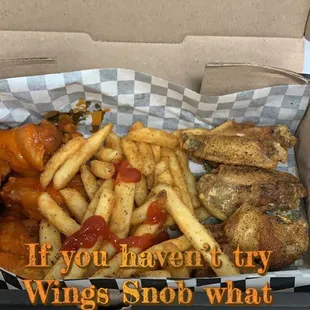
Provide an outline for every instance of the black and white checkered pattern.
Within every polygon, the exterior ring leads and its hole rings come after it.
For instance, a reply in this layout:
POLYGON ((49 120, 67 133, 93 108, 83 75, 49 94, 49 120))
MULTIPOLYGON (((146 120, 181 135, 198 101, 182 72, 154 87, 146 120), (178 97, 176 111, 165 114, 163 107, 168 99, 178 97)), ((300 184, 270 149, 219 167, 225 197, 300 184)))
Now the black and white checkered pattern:
MULTIPOLYGON (((310 270, 292 270, 290 271, 269 272, 266 276, 259 276, 256 274, 251 274, 220 278, 216 277, 210 278, 197 278, 183 279, 184 283, 186 287, 198 292, 203 290, 208 287, 226 287, 226 281, 233 281, 234 286, 244 291, 248 288, 255 288, 260 290, 268 283, 273 291, 302 292, 310 292, 310 270)), ((75 280, 61 280, 61 287, 74 287, 81 289, 94 285, 96 289, 103 288, 108 288, 109 290, 111 300, 115 303, 121 303, 122 300, 121 295, 123 288, 124 282, 130 279, 121 279, 107 278, 97 279, 89 278, 91 279, 75 280)), ((22 278, 21 278, 0 268, 0 289, 6 289, 25 290, 22 278)), ((154 287, 159 290, 168 287, 175 289, 178 287, 177 281, 182 279, 161 279, 147 278, 135 279, 137 278, 131 280, 139 281, 139 287, 154 287)))
MULTIPOLYGON (((2 127, 13 127, 26 122, 39 122, 43 113, 54 110, 65 112, 74 107, 80 98, 84 98, 111 110, 105 117, 104 123, 111 122, 115 124, 115 129, 118 134, 125 134, 132 123, 138 120, 143 121, 146 126, 169 130, 174 130, 189 127, 213 127, 229 119, 234 119, 239 122, 250 121, 260 125, 286 124, 292 132, 296 130, 307 108, 310 95, 310 86, 295 85, 270 87, 221 96, 204 96, 183 87, 152 76, 126 69, 94 69, 74 72, 15 78, 0 80, 0 123, 2 127)), ((293 151, 290 152, 288 164, 280 165, 278 169, 296 174, 296 167, 293 151)), ((86 135, 90 129, 90 118, 81 127, 86 135)))
MULTIPOLYGON (((0 80, 0 127, 5 128, 13 127, 28 122, 39 122, 45 112, 56 110, 66 112, 75 107, 79 99, 84 98, 93 103, 90 108, 99 103, 102 108, 111 108, 110 112, 105 115, 104 123, 111 122, 115 124, 115 131, 120 135, 125 134, 133 122, 140 120, 147 126, 170 131, 190 127, 204 127, 211 128, 229 119, 234 119, 238 122, 251 121, 259 125, 286 124, 294 134, 308 107, 310 92, 310 86, 290 85, 270 87, 221 96, 204 96, 183 87, 149 75, 125 69, 96 69, 82 71, 26 77, 13 78, 0 80)), ((237 277, 225 278, 189 279, 185 280, 186 285, 196 290, 200 290, 208 286, 223 286, 227 279, 233 280, 236 286, 243 289, 250 287, 261 288, 268 280, 273 290, 304 291, 310 291, 310 270, 291 270, 287 271, 270 273, 263 277, 242 275, 237 277)), ((78 281, 68 280, 64 281, 64 285, 77 285, 81 287, 87 287, 92 284, 98 287, 107 287, 116 292, 121 291, 124 279, 87 279, 78 281)), ((0 289, 25 289, 21 279, 12 274, 0 269, 0 289)), ((141 286, 154 286, 160 288, 167 286, 176 287, 176 281, 172 279, 140 279, 141 286)), ((295 162, 294 151, 290 150, 288 163, 279 165, 278 169, 289 172, 296 175, 297 171, 295 162)), ((87 135, 90 129, 90 118, 79 128, 87 135)))

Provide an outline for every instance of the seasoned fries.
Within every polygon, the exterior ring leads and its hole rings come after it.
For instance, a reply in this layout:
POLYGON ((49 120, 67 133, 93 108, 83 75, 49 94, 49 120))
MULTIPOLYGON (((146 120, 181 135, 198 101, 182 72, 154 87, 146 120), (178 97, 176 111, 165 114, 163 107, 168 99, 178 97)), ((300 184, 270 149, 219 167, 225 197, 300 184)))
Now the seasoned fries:
POLYGON ((94 198, 93 198, 88 206, 83 218, 82 222, 85 222, 87 219, 95 214, 102 192, 104 188, 113 189, 113 184, 112 180, 105 180, 107 181, 103 182, 101 186, 100 186, 95 194, 94 198))
POLYGON ((176 152, 177 159, 180 164, 188 190, 194 209, 200 206, 200 202, 198 196, 198 192, 196 186, 196 181, 194 176, 191 172, 189 166, 189 162, 188 158, 186 154, 183 150, 179 149, 176 152))
POLYGON ((119 151, 118 150, 109 148, 101 147, 98 152, 95 156, 98 160, 109 163, 117 163, 121 161, 122 159, 122 153, 119 151))
POLYGON ((154 171, 155 167, 155 160, 152 149, 151 148, 149 144, 141 142, 141 143, 138 144, 138 149, 142 158, 143 164, 142 171, 141 171, 144 176, 148 177, 152 175, 154 171))
POLYGON ((195 249, 199 251, 203 256, 207 262, 211 265, 215 273, 219 276, 228 276, 235 275, 239 274, 239 272, 227 255, 222 252, 221 253, 219 244, 215 241, 210 231, 209 231, 201 224, 198 221, 186 205, 185 205, 172 188, 166 185, 157 185, 155 191, 155 192, 159 192, 163 190, 167 191, 167 198, 168 196, 166 207, 168 212, 174 219, 183 233, 192 243, 195 249), (220 251, 222 262, 221 266, 216 268, 212 265, 211 258, 210 250, 214 249, 214 248, 220 251))
POLYGON ((76 137, 70 141, 58 150, 50 159, 46 164, 42 173, 40 177, 40 180, 42 187, 46 188, 53 178, 57 170, 63 165, 65 161, 77 152, 77 151, 86 141, 84 138, 80 137, 76 137))
POLYGON ((88 202, 85 199, 77 190, 69 188, 67 188, 60 191, 61 194, 64 198, 66 202, 69 209, 75 217, 78 222, 78 223, 82 223, 84 216, 88 206, 88 202))
POLYGON ((174 183, 176 187, 178 187, 181 193, 183 201, 192 212, 194 208, 189 193, 186 183, 184 179, 183 172, 180 164, 173 152, 169 150, 169 152, 167 155, 169 159, 169 167, 172 174, 174 183))
POLYGON ((116 200, 113 214, 112 215, 110 223, 110 227, 111 231, 121 238, 125 238, 128 234, 130 229, 130 225, 131 217, 134 205, 134 201, 135 185, 134 183, 121 183, 115 186, 115 198, 116 200))
POLYGON ((105 143, 106 147, 117 151, 121 156, 123 155, 123 151, 121 143, 121 141, 120 137, 117 136, 114 132, 110 132, 106 139, 105 143))
MULTIPOLYGON (((100 197, 98 201, 97 206, 95 213, 95 215, 98 215, 102 217, 107 221, 105 222, 109 222, 112 214, 115 203, 115 195, 112 187, 107 185, 106 183, 101 192, 100 197)), ((105 181, 108 182, 110 181, 105 181)))
POLYGON ((38 200, 38 206, 39 210, 43 216, 61 232, 66 236, 69 236, 76 232, 81 226, 74 220, 65 212, 63 210, 51 197, 48 193, 42 193, 38 200))
POLYGON ((135 189, 135 204, 136 202, 137 206, 142 206, 140 205, 144 204, 147 199, 148 195, 148 190, 146 178, 143 176, 141 176, 141 181, 136 184, 135 189))
MULTIPOLYGON (((162 130, 147 128, 140 121, 133 124, 125 136, 120 137, 112 131, 113 126, 108 124, 87 139, 77 138, 70 140, 48 161, 39 179, 44 188, 53 180, 54 188, 59 191, 71 215, 67 214, 63 204, 46 191, 39 196, 38 209, 45 219, 40 222, 40 243, 49 242, 54 248, 49 254, 50 268, 45 270, 45 279, 82 279, 86 277, 161 277, 190 278, 193 267, 172 267, 166 263, 160 266, 159 262, 148 268, 121 268, 122 262, 121 243, 128 239, 127 249, 137 255, 151 254, 158 258, 157 252, 179 251, 180 255, 193 248, 210 264, 211 258, 209 247, 221 249, 209 231, 200 223, 209 218, 210 214, 200 203, 196 187, 196 180, 190 169, 188 155, 179 148, 179 131, 170 134, 162 130), (104 267, 91 262, 87 267, 80 267, 74 261, 65 275, 63 271, 68 267, 59 252, 63 247, 67 249, 71 236, 79 241, 79 232, 87 233, 89 228, 93 234, 96 229, 101 231, 99 235, 87 245, 80 243, 75 255, 91 255, 95 251, 104 251, 108 264, 104 267), (178 227, 184 234, 176 239, 168 239, 166 229, 178 227), (81 191, 70 182, 74 177, 79 175, 85 190, 81 191), (145 247, 134 246, 136 238, 145 238, 149 238, 145 247), (61 233, 67 237, 65 242, 61 243, 61 233), (91 225, 93 219, 94 231, 91 225), (104 222, 99 224, 101 218, 104 222), (86 230, 85 226, 90 225, 86 230)), ((219 276, 235 275, 239 273, 228 257, 221 251, 222 266, 213 270, 219 276)))
POLYGON ((151 144, 151 146, 153 153, 156 164, 157 163, 160 161, 161 157, 161 147, 157 145, 151 144))
POLYGON ((113 128, 113 124, 108 124, 89 138, 87 140, 82 146, 71 158, 67 159, 63 165, 56 173, 53 180, 55 189, 60 189, 64 188, 79 170, 82 165, 93 156, 95 155, 103 143, 106 138, 111 132, 113 128))
POLYGON ((61 247, 62 244, 60 231, 54 226, 47 221, 46 220, 42 220, 40 224, 39 237, 40 241, 40 245, 44 244, 45 243, 50 243, 52 247, 50 251, 49 250, 48 261, 48 265, 50 266, 56 263, 57 260, 59 256, 59 251, 61 247))
POLYGON ((175 149, 179 144, 178 138, 162 130, 155 129, 151 128, 142 128, 140 129, 134 130, 128 133, 127 138, 130 140, 138 142, 143 142, 160 146, 168 148, 175 149))
POLYGON ((115 166, 111 163, 106 163, 101 161, 95 160, 94 159, 91 163, 91 171, 93 174, 99 178, 104 179, 110 179, 115 173, 115 166))
POLYGON ((141 157, 139 154, 137 145, 134 142, 127 139, 123 137, 121 140, 121 144, 125 155, 127 159, 131 166, 139 170, 140 171, 142 171, 143 167, 143 162, 141 157))
POLYGON ((94 196, 98 188, 98 186, 97 181, 95 176, 90 170, 87 165, 82 165, 81 169, 81 178, 85 189, 89 198, 89 199, 93 199, 94 196))
POLYGON ((170 272, 166 270, 157 270, 153 271, 149 271, 145 272, 139 274, 140 277, 144 278, 171 278, 172 276, 170 272))

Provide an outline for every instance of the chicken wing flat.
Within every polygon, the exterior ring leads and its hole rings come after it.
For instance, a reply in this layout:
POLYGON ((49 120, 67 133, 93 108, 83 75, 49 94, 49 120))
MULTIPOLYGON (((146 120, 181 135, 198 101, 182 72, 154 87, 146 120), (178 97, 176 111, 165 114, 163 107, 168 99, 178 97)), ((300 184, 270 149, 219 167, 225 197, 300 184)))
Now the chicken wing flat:
POLYGON ((58 130, 54 124, 44 120, 40 125, 28 124, 18 128, 7 130, 0 130, 0 159, 8 162, 13 171, 21 175, 36 175, 38 172, 43 170, 44 162, 45 157, 54 152, 59 148, 62 143, 62 133, 58 130))
MULTIPOLYGON (((0 191, 0 197, 3 202, 5 207, 9 209, 14 209, 21 206, 23 215, 31 219, 40 220, 44 219, 38 209, 38 199, 42 192, 47 191, 53 198, 66 212, 70 213, 66 205, 65 201, 59 191, 55 190, 51 184, 45 189, 41 186, 39 178, 34 177, 22 178, 10 177, 8 181, 5 185, 0 191)), ((75 189, 78 191, 86 198, 87 195, 83 184, 81 179, 79 175, 76 175, 70 182, 67 187, 75 189)))
POLYGON ((309 242, 308 225, 305 221, 300 219, 296 220, 292 220, 286 217, 268 215, 256 208, 248 204, 244 204, 225 222, 224 229, 225 235, 228 239, 229 244, 236 248, 238 245, 242 251, 272 251, 270 267, 271 270, 276 270, 287 267, 292 264, 304 254, 309 249, 309 242))
POLYGON ((76 126, 72 123, 73 121, 70 116, 59 119, 57 126, 51 122, 44 120, 39 125, 33 124, 27 124, 17 128, 6 130, 0 130, 0 161, 6 161, 14 172, 22 176, 37 176, 43 169, 45 163, 53 153, 54 153, 58 150, 62 143, 76 136, 80 136, 82 134, 76 132, 76 126))
POLYGON ((243 166, 221 165, 220 167, 212 171, 212 173, 203 175, 197 183, 197 187, 200 199, 208 211, 215 217, 222 220, 226 219, 234 213, 244 202, 248 202, 261 210, 265 211, 298 209, 300 204, 300 199, 307 195, 307 191, 295 176, 288 173, 249 166, 243 166))
POLYGON ((287 126, 283 125, 267 126, 258 127, 251 123, 237 123, 234 121, 228 121, 212 130, 202 129, 192 129, 180 131, 180 146, 189 153, 190 156, 196 158, 218 163, 237 165, 243 165, 261 167, 269 169, 276 168, 279 162, 283 163, 287 162, 287 153, 288 149, 294 146, 296 142, 296 138, 291 134, 287 126))

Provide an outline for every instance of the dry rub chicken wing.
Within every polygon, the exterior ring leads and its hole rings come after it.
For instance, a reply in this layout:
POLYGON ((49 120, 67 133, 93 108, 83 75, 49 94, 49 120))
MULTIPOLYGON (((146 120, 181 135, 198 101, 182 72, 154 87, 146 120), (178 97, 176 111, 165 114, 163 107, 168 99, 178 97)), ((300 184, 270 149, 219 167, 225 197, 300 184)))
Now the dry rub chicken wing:
POLYGON ((225 222, 224 229, 225 236, 228 238, 229 243, 235 250, 238 245, 242 251, 272 251, 270 266, 270 270, 276 270, 284 268, 292 264, 304 254, 309 249, 309 242, 308 225, 303 219, 293 220, 286 217, 275 215, 268 215, 256 208, 254 208, 248 204, 244 204, 225 222))
POLYGON ((288 173, 248 166, 241 166, 221 165, 220 167, 212 171, 212 173, 203 175, 197 183, 197 188, 199 193, 199 197, 207 210, 214 216, 222 220, 226 219, 234 213, 244 202, 248 202, 261 210, 281 210, 298 209, 300 203, 300 199, 307 195, 307 191, 295 176, 288 173))
POLYGON ((202 129, 192 129, 180 131, 180 146, 189 153, 190 156, 196 158, 218 163, 237 165, 243 165, 261 167, 269 169, 276 168, 279 162, 285 163, 287 160, 287 152, 289 148, 293 147, 296 142, 296 138, 291 134, 287 126, 283 125, 267 126, 258 127, 251 123, 237 123, 234 121, 228 121, 212 130, 202 129))

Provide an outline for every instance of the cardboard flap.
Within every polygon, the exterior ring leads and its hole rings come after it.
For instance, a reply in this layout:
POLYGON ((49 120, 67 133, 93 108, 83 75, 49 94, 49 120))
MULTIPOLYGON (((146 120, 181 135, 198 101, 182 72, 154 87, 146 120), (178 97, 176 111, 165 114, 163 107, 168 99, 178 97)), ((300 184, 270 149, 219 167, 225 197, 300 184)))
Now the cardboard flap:
POLYGON ((132 0, 128 1, 120 0, 26 0, 21 1, 15 0, 1 0, 0 30, 35 31, 74 32, 87 33, 95 40, 114 42, 124 42, 181 43, 186 36, 228 36, 302 38, 304 33, 307 18, 310 5, 308 0, 190 0, 132 0))
POLYGON ((308 79, 304 77, 304 76, 293 71, 272 66, 244 63, 240 63, 236 64, 206 64, 205 72, 201 87, 201 94, 208 95, 216 95, 216 96, 248 90, 273 86, 293 84, 299 84, 303 85, 308 83, 308 79))
POLYGON ((0 50, 0 78, 53 73, 86 69, 110 67, 127 68, 157 76, 199 92, 206 63, 248 62, 262 63, 277 66, 296 71, 303 70, 303 39, 273 38, 221 37, 188 37, 180 44, 123 43, 95 42, 87 34, 67 33, 35 32, 12 32, 0 31, 0 39, 3 43, 0 50), (32 58, 37 59, 37 63, 30 63, 32 58), (278 53, 269 52, 277 49, 278 53), (24 64, 20 61, 25 58, 24 64))

